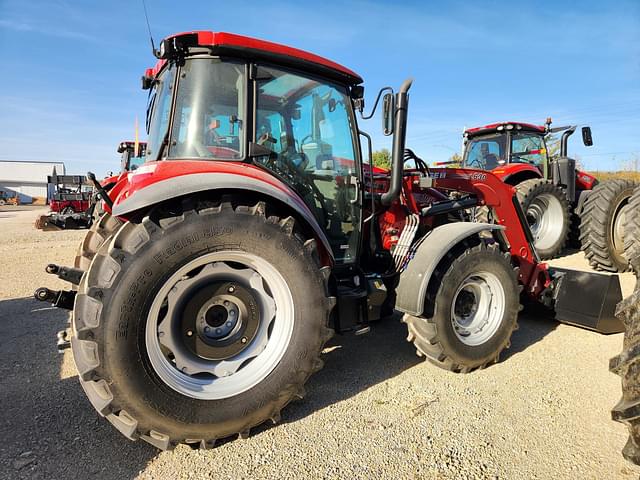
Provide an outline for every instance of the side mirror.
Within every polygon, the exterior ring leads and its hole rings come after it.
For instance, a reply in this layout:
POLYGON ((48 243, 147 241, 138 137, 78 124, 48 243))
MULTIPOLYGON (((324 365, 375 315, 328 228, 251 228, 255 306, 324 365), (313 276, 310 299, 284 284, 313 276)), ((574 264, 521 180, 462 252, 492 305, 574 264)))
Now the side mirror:
POLYGON ((583 142, 585 146, 592 146, 593 144, 592 134, 591 130, 589 126, 584 126, 586 127, 582 127, 582 134, 583 142))
POLYGON ((394 108, 394 96, 390 93, 386 93, 383 98, 383 105, 382 120, 383 134, 386 136, 393 134, 394 130, 395 113, 394 108))

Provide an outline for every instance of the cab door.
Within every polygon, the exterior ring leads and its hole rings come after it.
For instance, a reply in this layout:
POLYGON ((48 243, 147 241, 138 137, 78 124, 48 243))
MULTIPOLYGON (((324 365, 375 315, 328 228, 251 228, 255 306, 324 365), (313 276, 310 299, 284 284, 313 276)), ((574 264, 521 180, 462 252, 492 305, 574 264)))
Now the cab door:
POLYGON ((337 264, 349 264, 357 261, 360 245, 362 217, 361 212, 361 189, 359 148, 356 135, 356 127, 351 102, 345 87, 277 68, 259 67, 256 82, 255 142, 269 148, 272 153, 268 158, 264 157, 258 161, 297 191, 314 214, 318 222, 325 232, 334 254, 337 264))

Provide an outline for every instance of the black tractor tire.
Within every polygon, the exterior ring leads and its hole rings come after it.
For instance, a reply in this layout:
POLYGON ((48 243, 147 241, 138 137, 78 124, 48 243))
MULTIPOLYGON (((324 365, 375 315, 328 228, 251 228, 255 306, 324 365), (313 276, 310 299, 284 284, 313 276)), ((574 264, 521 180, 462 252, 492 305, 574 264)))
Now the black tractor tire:
POLYGON ((623 456, 632 463, 640 466, 640 281, 633 294, 618 304, 616 315, 625 324, 625 333, 622 353, 610 360, 610 371, 620 376, 622 380, 622 398, 612 410, 612 419, 627 425, 629 432, 629 438, 622 451, 623 456))
POLYGON ((563 251, 569 235, 571 224, 570 204, 563 189, 543 179, 528 179, 515 186, 518 200, 526 216, 534 238, 534 246, 541 260, 556 258, 563 251))
POLYGON ((422 317, 405 314, 402 320, 409 327, 407 340, 415 345, 418 356, 425 356, 427 360, 441 368, 455 372, 465 373, 498 362, 500 354, 504 349, 509 347, 512 333, 517 327, 517 316, 521 308, 519 301, 518 269, 512 266, 509 254, 503 254, 494 243, 489 245, 482 242, 478 244, 464 243, 460 248, 451 252, 443 259, 434 272, 428 288, 426 306, 432 306, 432 310, 427 310, 422 317), (502 315, 498 317, 493 333, 483 342, 476 345, 470 345, 462 341, 455 329, 452 310, 457 307, 458 292, 464 283, 476 273, 490 273, 499 282, 504 305, 502 315))
POLYGON ((82 270, 87 271, 93 258, 101 246, 106 241, 122 226, 123 222, 110 214, 105 212, 91 226, 78 248, 74 262, 74 267, 82 270))
MULTIPOLYGON (((221 202, 189 202, 153 210, 138 223, 128 221, 119 229, 111 242, 103 243, 82 280, 75 305, 72 347, 82 386, 95 409, 131 440, 142 439, 164 451, 184 442, 195 448, 211 448, 217 440, 238 434, 242 438, 249 435, 250 429, 268 420, 277 423, 281 409, 294 399, 304 397, 304 385, 311 374, 322 368, 321 350, 334 331, 329 328, 329 315, 336 301, 328 292, 329 267, 320 267, 315 239, 304 240, 292 217, 265 216, 271 208, 262 201, 251 207, 230 200, 221 202), (246 390, 215 399, 196 398, 171 387, 153 367, 145 335, 150 308, 166 282, 192 261, 221 251, 260 258, 278 272, 284 282, 277 286, 291 296, 293 306, 291 335, 284 343, 282 357, 266 377, 246 390)), ((240 367, 241 372, 250 365, 240 367)))
POLYGON ((635 188, 628 204, 628 209, 625 218, 626 221, 624 233, 624 246, 625 256, 629 264, 636 276, 640 276, 640 186, 635 188))
POLYGON ((615 179, 598 184, 586 199, 581 218, 580 236, 581 246, 590 265, 596 270, 611 272, 624 272, 629 270, 629 262, 625 256, 623 240, 624 236, 616 233, 621 231, 630 198, 636 185, 632 180, 615 179))

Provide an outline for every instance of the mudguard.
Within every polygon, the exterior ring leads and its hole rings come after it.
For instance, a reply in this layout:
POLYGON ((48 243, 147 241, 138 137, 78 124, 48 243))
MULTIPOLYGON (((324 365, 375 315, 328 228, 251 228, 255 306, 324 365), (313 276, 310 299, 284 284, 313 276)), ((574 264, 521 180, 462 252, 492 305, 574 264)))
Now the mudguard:
POLYGON ((463 222, 457 222, 443 225, 435 228, 425 236, 407 267, 400 275, 399 284, 397 288, 396 310, 416 316, 423 315, 425 298, 430 279, 435 269, 444 256, 457 244, 466 238, 487 230, 501 230, 505 227, 495 224, 463 222))
POLYGON ((119 195, 115 199, 112 214, 119 217, 125 217, 134 212, 170 199, 200 192, 218 190, 244 190, 248 193, 255 192, 275 199, 287 205, 303 220, 307 223, 333 263, 334 258, 332 250, 326 236, 313 214, 298 194, 285 184, 261 169, 250 165, 226 162, 182 161, 166 161, 154 163, 147 163, 128 175, 127 184, 117 189, 119 195))

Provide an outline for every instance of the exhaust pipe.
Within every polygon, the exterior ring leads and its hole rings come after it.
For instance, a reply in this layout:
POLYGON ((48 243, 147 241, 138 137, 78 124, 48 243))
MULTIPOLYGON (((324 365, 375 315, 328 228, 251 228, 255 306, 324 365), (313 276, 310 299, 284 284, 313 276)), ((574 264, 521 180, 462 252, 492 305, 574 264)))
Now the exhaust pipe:
POLYGON ((395 104, 395 117, 394 134, 392 154, 392 167, 390 187, 388 191, 382 194, 380 200, 383 205, 390 205, 393 201, 399 197, 402 188, 405 144, 406 136, 406 128, 408 113, 408 93, 413 81, 411 78, 404 81, 401 86, 399 91, 396 95, 395 104))

